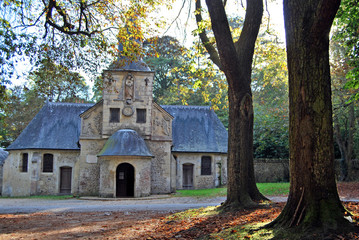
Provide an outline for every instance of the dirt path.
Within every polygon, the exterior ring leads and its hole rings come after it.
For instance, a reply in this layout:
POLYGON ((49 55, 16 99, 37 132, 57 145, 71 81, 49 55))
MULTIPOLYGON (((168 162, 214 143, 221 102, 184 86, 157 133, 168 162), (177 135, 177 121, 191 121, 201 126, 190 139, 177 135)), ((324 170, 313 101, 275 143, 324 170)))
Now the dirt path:
MULTIPOLYGON (((175 212, 193 208, 218 205, 226 199, 224 198, 199 199, 191 198, 163 198, 161 199, 141 200, 101 201, 72 199, 64 200, 9 199, 0 199, 0 239, 169 239, 178 238, 172 236, 182 236, 182 239, 192 239, 192 236, 197 236, 216 229, 221 226, 245 224, 247 219, 253 219, 257 217, 256 221, 267 221, 276 217, 284 206, 284 202, 275 204, 265 209, 260 209, 262 216, 256 212, 240 212, 229 217, 221 217, 211 220, 198 218, 198 219, 173 223, 173 227, 164 217, 175 212), (197 224, 194 232, 187 232, 190 225, 197 224), (207 229, 211 223, 217 223, 213 228, 207 229)), ((342 183, 337 185, 342 200, 359 199, 359 183, 342 183)), ((346 206, 357 215, 359 212, 359 203, 349 202, 346 206)), ((273 201, 285 201, 286 196, 276 196, 273 201)))

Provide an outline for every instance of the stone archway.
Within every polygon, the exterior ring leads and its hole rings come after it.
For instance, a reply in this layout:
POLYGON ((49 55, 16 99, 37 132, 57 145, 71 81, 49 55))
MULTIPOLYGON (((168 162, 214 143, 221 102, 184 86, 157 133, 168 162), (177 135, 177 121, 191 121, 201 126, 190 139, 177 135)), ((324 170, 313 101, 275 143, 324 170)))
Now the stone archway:
POLYGON ((123 164, 119 164, 116 170, 116 197, 134 197, 135 174, 135 169, 131 164, 127 163, 121 163, 123 164))

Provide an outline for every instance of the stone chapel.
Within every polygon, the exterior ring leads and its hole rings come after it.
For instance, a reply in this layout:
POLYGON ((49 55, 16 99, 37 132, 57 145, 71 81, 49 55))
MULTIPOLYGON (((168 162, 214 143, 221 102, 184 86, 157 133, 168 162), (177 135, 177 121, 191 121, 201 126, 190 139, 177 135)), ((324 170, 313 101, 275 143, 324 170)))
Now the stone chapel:
POLYGON ((139 60, 120 67, 116 62, 104 73, 103 99, 95 104, 63 103, 55 103, 47 102, 44 106, 19 136, 6 150, 10 153, 4 164, 2 194, 4 196, 53 195, 62 194, 72 194, 78 196, 122 197, 143 197, 155 194, 166 194, 174 192, 178 189, 191 189, 212 188, 227 183, 227 132, 215 113, 209 106, 160 106, 154 102, 152 93, 154 74, 143 61, 139 60))

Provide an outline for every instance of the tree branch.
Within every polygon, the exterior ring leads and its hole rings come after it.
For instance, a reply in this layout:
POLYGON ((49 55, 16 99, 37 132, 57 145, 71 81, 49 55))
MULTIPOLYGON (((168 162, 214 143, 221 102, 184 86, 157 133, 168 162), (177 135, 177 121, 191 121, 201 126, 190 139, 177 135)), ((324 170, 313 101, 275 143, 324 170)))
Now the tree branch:
MULTIPOLYGON (((44 0, 43 3, 45 6, 46 15, 45 26, 45 30, 44 39, 47 35, 48 31, 48 25, 61 32, 70 35, 84 35, 90 37, 94 34, 101 32, 99 30, 89 31, 88 19, 85 13, 85 11, 88 6, 89 5, 86 5, 81 2, 80 5, 80 13, 79 22, 77 30, 72 30, 76 27, 70 22, 70 19, 68 15, 65 10, 60 7, 56 1, 57 0, 49 0, 48 5, 44 0), (53 18, 53 10, 55 9, 57 13, 61 16, 63 22, 62 26, 56 23, 53 18), (85 30, 82 30, 82 18, 84 18, 85 23, 86 27, 85 30)), ((94 4, 98 2, 95 2, 91 4, 94 4)))
MULTIPOLYGON (((219 55, 216 49, 213 45, 215 44, 213 43, 211 43, 206 33, 205 34, 205 30, 202 30, 199 34, 200 39, 208 53, 209 53, 210 57, 209 57, 213 62, 216 65, 223 71, 219 56, 219 55)), ((196 9, 195 7, 196 14, 195 14, 197 26, 198 26, 198 30, 200 27, 200 23, 203 21, 201 11, 201 0, 196 0, 196 5, 195 3, 196 9)))

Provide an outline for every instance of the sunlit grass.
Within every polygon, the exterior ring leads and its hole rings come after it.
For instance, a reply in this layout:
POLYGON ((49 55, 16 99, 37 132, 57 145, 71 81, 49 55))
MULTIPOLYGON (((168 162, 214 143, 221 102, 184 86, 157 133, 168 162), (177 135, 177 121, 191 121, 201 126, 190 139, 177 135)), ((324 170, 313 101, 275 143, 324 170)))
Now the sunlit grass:
MULTIPOLYGON (((226 196, 227 192, 227 188, 223 187, 221 188, 208 189, 190 190, 177 190, 177 192, 176 196, 183 197, 222 197, 226 196)), ((266 196, 287 195, 289 192, 289 183, 285 182, 281 183, 257 183, 257 186, 260 192, 266 196)))
POLYGON ((209 238, 202 238, 205 239, 224 239, 228 240, 233 239, 243 239, 260 240, 273 239, 274 235, 272 230, 265 229, 260 228, 265 225, 265 223, 262 223, 258 224, 254 224, 244 225, 226 229, 218 233, 214 233, 210 234, 209 238))
POLYGON ((176 213, 171 215, 166 218, 169 221, 179 221, 183 220, 188 219, 199 217, 207 217, 219 214, 219 210, 217 206, 211 206, 209 207, 204 207, 196 209, 191 209, 181 212, 176 213))

